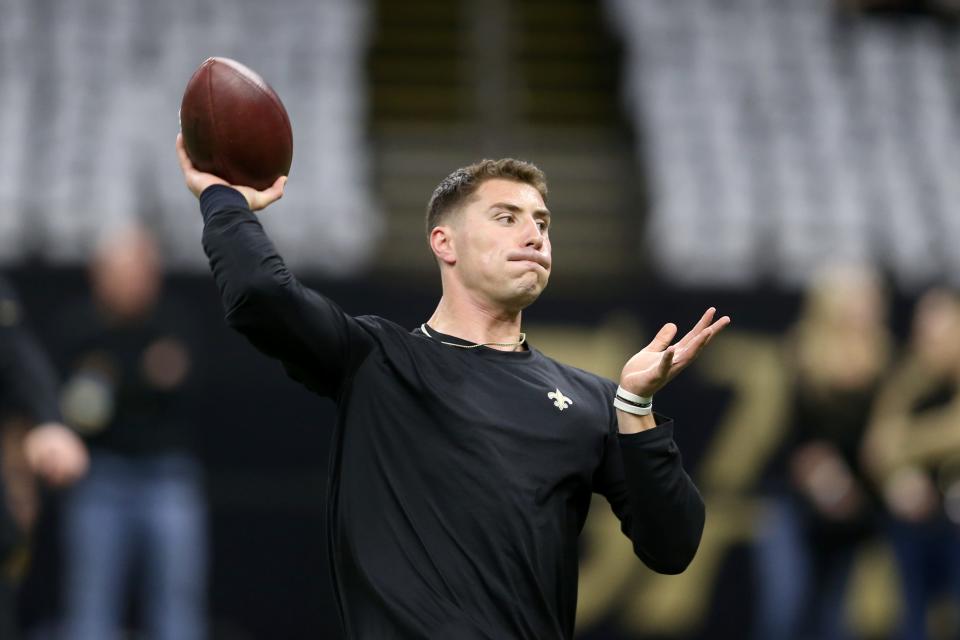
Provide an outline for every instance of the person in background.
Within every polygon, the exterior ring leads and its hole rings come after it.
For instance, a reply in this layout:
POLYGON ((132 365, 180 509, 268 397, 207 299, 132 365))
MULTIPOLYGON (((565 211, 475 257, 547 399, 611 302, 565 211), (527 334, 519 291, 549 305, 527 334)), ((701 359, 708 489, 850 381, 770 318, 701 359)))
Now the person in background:
POLYGON ((127 603, 126 588, 133 574, 142 579, 138 592, 144 636, 152 640, 193 640, 204 637, 207 557, 206 513, 200 464, 194 452, 194 424, 191 412, 198 374, 191 347, 189 310, 162 297, 161 255, 153 238, 145 229, 131 226, 108 235, 98 248, 89 271, 93 297, 64 314, 71 319, 70 333, 62 343, 67 371, 62 403, 66 420, 87 439, 91 453, 90 474, 67 494, 63 510, 65 637, 71 640, 108 640, 120 637, 127 603))
MULTIPOLYGON (((88 460, 86 448, 75 433, 62 424, 57 401, 57 382, 52 365, 32 334, 25 326, 23 308, 12 287, 6 280, 0 278, 0 415, 0 427, 14 416, 24 419, 30 426, 23 440, 23 454, 30 469, 53 487, 64 487, 82 477, 87 470, 88 460)), ((11 639, 17 637, 14 602, 14 586, 6 567, 22 536, 22 532, 7 508, 4 489, 0 484, 0 638, 11 639)))
MULTIPOLYGON (((863 455, 881 490, 888 517, 886 527, 898 565, 903 589, 903 606, 898 639, 920 640, 928 637, 927 613, 936 596, 948 595, 955 604, 960 600, 960 421, 960 294, 938 287, 920 297, 915 310, 911 338, 906 352, 880 393, 863 455)), ((960 637, 960 626, 954 621, 949 637, 960 637)))
POLYGON ((879 277, 868 268, 856 266, 832 266, 816 276, 808 292, 799 318, 787 336, 785 360, 792 376, 792 406, 785 443, 773 466, 770 504, 760 520, 754 551, 759 589, 755 638, 786 640, 805 638, 827 640, 848 637, 844 619, 847 581, 857 546, 875 533, 876 503, 859 455, 875 395, 889 360, 892 342, 886 322, 885 297, 879 277))

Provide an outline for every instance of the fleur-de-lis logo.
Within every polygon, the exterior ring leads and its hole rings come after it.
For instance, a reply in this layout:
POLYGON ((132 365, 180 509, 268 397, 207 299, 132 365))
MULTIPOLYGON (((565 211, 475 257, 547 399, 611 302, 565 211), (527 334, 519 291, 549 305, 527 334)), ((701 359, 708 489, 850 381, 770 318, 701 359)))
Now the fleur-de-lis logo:
POLYGON ((572 399, 564 396, 558 388, 556 390, 547 394, 547 397, 552 400, 554 405, 561 411, 573 404, 572 399))

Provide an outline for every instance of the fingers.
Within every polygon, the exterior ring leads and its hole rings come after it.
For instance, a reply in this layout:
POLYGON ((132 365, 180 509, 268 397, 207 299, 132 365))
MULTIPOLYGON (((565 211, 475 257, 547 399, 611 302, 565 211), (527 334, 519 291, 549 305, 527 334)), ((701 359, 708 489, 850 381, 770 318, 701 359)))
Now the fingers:
POLYGON ((676 346, 671 346, 665 350, 660 360, 659 367, 659 376, 661 380, 666 380, 668 379, 673 366, 676 353, 676 346))
POLYGON ((259 191, 244 187, 239 187, 239 189, 246 197, 252 211, 258 211, 268 206, 283 197, 287 176, 281 176, 276 180, 272 186, 265 190, 259 191))
POLYGON ((265 196, 269 198, 271 203, 283 197, 285 186, 288 178, 285 176, 281 176, 276 180, 272 186, 263 192, 265 196))
POLYGON ((77 435, 62 425, 50 423, 36 428, 27 434, 24 443, 24 454, 32 470, 52 486, 59 487, 72 483, 84 475, 89 467, 89 457, 85 446, 77 435))
POLYGON ((712 340, 719 333, 730 324, 731 320, 729 316, 724 316, 703 331, 707 334, 701 345, 700 343, 696 351, 692 357, 696 357, 696 354, 712 340))
POLYGON ((691 362, 699 353, 705 344, 711 339, 713 334, 710 329, 704 329, 693 338, 683 349, 683 365, 685 366, 691 362))
POLYGON ((723 316, 709 327, 711 334, 710 340, 711 338, 719 333, 731 323, 731 318, 728 316, 723 316))
POLYGON ((196 170, 186 151, 182 134, 178 133, 176 140, 176 149, 179 163, 185 179, 187 188, 196 196, 198 197, 206 187, 218 181, 214 176, 209 176, 196 170))
POLYGON ((696 324, 678 343, 677 347, 685 347, 690 341, 707 327, 709 326, 713 319, 716 309, 715 307, 709 307, 696 324))
POLYGON ((51 486, 60 486, 64 481, 65 471, 59 463, 56 457, 52 455, 48 452, 35 463, 33 471, 51 486))
POLYGON ((176 149, 181 169, 186 176, 189 172, 195 170, 195 169, 187 153, 184 145, 182 133, 178 133, 176 139, 176 149))
POLYGON ((59 487, 69 486, 84 476, 87 470, 87 465, 86 461, 74 460, 67 464, 61 465, 51 469, 47 476, 47 480, 52 486, 59 487))
POLYGON ((56 452, 50 451, 37 464, 36 473, 52 486, 61 487, 71 484, 86 474, 88 466, 88 460, 85 454, 80 456, 76 451, 60 451, 56 452))
MULTIPOLYGON (((716 307, 709 307, 691 330, 675 345, 679 353, 684 355, 693 346, 693 356, 715 335, 725 328, 731 321, 730 316, 724 316, 718 320, 713 321, 716 311, 716 307)), ((676 325, 671 322, 662 327, 646 349, 652 351, 663 351, 668 347, 677 334, 678 329, 676 325)))
POLYGON ((689 340, 685 345, 681 347, 679 342, 676 346, 678 350, 678 354, 674 361, 677 370, 674 374, 687 367, 699 354, 706 345, 732 321, 728 316, 724 316, 695 335, 686 337, 685 340, 689 340))
POLYGON ((647 345, 646 350, 654 351, 658 352, 663 351, 668 347, 676 335, 678 329, 676 325, 672 323, 666 323, 659 331, 651 342, 647 345))
POLYGON ((710 334, 705 341, 700 347, 707 343, 714 336, 725 328, 731 321, 730 316, 724 316, 710 324, 716 311, 715 307, 710 307, 701 318, 691 331, 686 334, 677 344, 678 348, 684 349, 689 347, 691 342, 697 338, 703 332, 709 330, 710 334))
POLYGON ((679 367, 678 371, 689 365, 699 354, 706 345, 721 331, 730 324, 731 320, 728 316, 724 316, 692 338, 690 342, 681 349, 679 357, 674 360, 679 367))

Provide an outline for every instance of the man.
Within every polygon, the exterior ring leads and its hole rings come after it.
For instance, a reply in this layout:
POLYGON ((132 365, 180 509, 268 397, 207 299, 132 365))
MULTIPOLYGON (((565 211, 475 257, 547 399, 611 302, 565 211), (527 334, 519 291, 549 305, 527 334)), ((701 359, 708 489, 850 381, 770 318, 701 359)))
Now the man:
MULTIPOLYGON (((85 474, 88 464, 87 450, 78 436, 62 424, 58 408, 58 388, 52 365, 24 324, 23 309, 11 286, 0 278, 0 414, 0 421, 12 414, 26 419, 32 427, 24 437, 23 452, 30 470, 54 487, 67 486, 85 474)), ((21 534, 6 507, 3 487, 0 485, 0 571, 8 557, 15 548, 21 534)), ((0 638, 15 638, 13 587, 3 574, 0 578, 0 638)))
POLYGON ((161 250, 149 229, 136 224, 113 229, 99 242, 89 268, 91 295, 60 311, 72 321, 58 342, 65 363, 62 407, 67 421, 83 435, 90 450, 90 471, 66 496, 61 520, 64 558, 64 635, 71 640, 107 640, 121 637, 129 594, 133 593, 140 604, 140 630, 151 640, 195 640, 206 636, 206 514, 201 465, 195 450, 196 421, 194 403, 200 382, 190 310, 165 293, 161 250))
POLYGON ((432 317, 412 333, 377 316, 349 317, 324 296, 302 286, 285 266, 253 213, 282 197, 285 177, 261 193, 194 170, 178 137, 178 153, 188 187, 200 200, 204 221, 203 243, 222 297, 228 323, 265 353, 280 360, 292 378, 338 403, 329 492, 329 548, 342 620, 349 638, 572 638, 577 588, 577 540, 593 491, 607 496, 638 556, 651 568, 668 574, 682 571, 693 558, 702 532, 705 508, 695 487, 682 468, 669 420, 653 417, 650 398, 730 322, 727 316, 713 323, 713 308, 674 346, 675 325, 667 324, 648 347, 629 359, 617 384, 554 361, 528 345, 521 331, 521 313, 546 286, 552 263, 544 175, 533 165, 513 160, 485 161, 452 173, 435 191, 428 209, 428 241, 440 267, 443 295, 432 317))

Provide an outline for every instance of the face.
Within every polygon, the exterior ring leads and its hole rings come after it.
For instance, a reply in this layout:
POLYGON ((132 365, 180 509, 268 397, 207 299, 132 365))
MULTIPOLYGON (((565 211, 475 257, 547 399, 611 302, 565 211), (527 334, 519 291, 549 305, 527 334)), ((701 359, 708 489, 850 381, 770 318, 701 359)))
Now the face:
POLYGON ((877 275, 869 267, 854 265, 832 265, 818 273, 810 290, 812 308, 821 321, 831 326, 850 330, 869 331, 883 327, 885 320, 885 298, 881 283, 877 275))
POLYGON ((122 317, 135 317, 145 312, 154 304, 160 289, 160 271, 156 246, 148 235, 132 230, 124 230, 110 238, 100 246, 91 272, 93 287, 99 302, 112 313, 122 317))
POLYGON ((450 274, 461 286, 491 305, 510 310, 520 310, 534 301, 547 285, 551 267, 551 246, 549 236, 550 215, 539 192, 531 185, 507 179, 490 179, 481 184, 471 199, 457 212, 452 215, 446 228, 449 238, 448 252, 439 256, 450 268, 450 274))
POLYGON ((960 357, 960 344, 955 338, 960 329, 960 303, 950 292, 935 289, 922 296, 917 305, 913 323, 913 346, 918 356, 927 367, 940 374, 952 370, 956 370, 957 362, 960 357))

